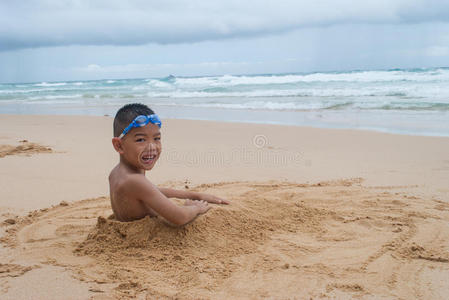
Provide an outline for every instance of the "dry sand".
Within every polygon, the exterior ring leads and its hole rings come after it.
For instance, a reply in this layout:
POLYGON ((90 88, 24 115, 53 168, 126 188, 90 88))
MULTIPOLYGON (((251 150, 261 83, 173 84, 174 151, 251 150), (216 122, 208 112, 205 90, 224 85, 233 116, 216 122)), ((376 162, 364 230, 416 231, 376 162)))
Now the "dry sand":
POLYGON ((33 154, 42 153, 51 153, 52 149, 51 148, 34 143, 29 142, 26 140, 21 140, 23 141, 18 141, 22 144, 16 146, 8 145, 0 145, 0 158, 4 157, 8 155, 25 155, 29 156, 33 154))
POLYGON ((449 177, 449 138, 416 137, 347 130, 331 130, 267 125, 218 123, 201 121, 167 120, 163 128, 163 155, 159 164, 148 177, 159 185, 199 190, 223 196, 233 201, 230 206, 217 206, 184 228, 170 228, 155 218, 146 218, 135 222, 123 223, 113 220, 107 194, 107 174, 117 159, 110 145, 111 117, 81 117, 31 116, 12 128, 14 116, 1 115, 0 120, 0 144, 15 147, 25 139, 53 152, 25 155, 10 155, 0 158, 0 219, 1 224, 0 299, 108 299, 135 298, 145 299, 166 298, 191 299, 306 299, 315 298, 348 299, 446 299, 449 292, 449 190, 446 182, 449 177))

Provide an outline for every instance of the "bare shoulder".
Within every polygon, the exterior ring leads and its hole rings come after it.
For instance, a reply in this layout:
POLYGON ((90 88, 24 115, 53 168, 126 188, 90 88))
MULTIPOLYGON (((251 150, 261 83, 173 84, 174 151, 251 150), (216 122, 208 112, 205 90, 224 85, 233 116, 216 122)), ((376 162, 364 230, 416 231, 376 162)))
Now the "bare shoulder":
POLYGON ((120 185, 121 189, 124 189, 128 191, 132 191, 134 194, 138 194, 151 192, 157 189, 157 187, 150 182, 144 175, 138 174, 131 174, 126 176, 123 180, 120 185))
POLYGON ((109 174, 108 179, 111 187, 115 187, 114 188, 119 185, 122 178, 124 177, 120 169, 119 165, 118 165, 114 167, 109 174))

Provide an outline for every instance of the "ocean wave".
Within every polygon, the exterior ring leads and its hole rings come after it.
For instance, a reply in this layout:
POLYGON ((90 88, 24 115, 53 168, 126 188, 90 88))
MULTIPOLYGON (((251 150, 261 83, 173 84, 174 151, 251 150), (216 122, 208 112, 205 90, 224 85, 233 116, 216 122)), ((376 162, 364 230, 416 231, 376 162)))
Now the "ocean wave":
POLYGON ((48 100, 67 99, 74 99, 79 98, 79 99, 83 98, 83 95, 79 94, 76 94, 72 95, 54 95, 36 96, 32 96, 27 98, 26 100, 36 101, 37 100, 48 100))
POLYGON ((445 69, 438 69, 426 72, 392 71, 364 71, 324 73, 296 74, 274 75, 238 76, 229 75, 209 77, 176 78, 173 83, 180 87, 210 86, 214 87, 219 86, 258 85, 283 84, 302 83, 333 82, 347 82, 358 83, 381 82, 426 82, 449 81, 449 70, 445 69))
POLYGON ((161 88, 168 88, 172 87, 172 84, 168 82, 161 80, 151 80, 147 82, 148 85, 152 87, 161 88))
MULTIPOLYGON (((431 102, 426 103, 394 102, 377 99, 370 101, 353 101, 317 98, 292 99, 290 98, 275 98, 271 100, 267 98, 256 100, 252 98, 247 98, 243 99, 239 98, 214 99, 202 98, 188 99, 182 98, 156 98, 148 101, 152 105, 174 107, 209 108, 244 110, 291 111, 369 111, 375 112, 377 111, 428 112, 449 112, 449 103, 431 102)), ((130 99, 134 99, 133 94, 125 95, 75 94, 77 95, 55 96, 36 96, 18 100, 1 99, 0 104, 7 103, 54 104, 77 104, 81 106, 90 105, 115 105, 127 103, 130 99)))
POLYGON ((379 109, 384 110, 398 110, 419 111, 449 111, 449 103, 391 103, 389 104, 383 105, 379 107, 379 109))
POLYGON ((255 110, 292 110, 290 111, 300 110, 304 111, 311 110, 315 110, 323 108, 323 104, 319 103, 305 103, 285 102, 281 103, 269 101, 250 101, 252 102, 236 103, 225 103, 207 102, 199 103, 171 102, 154 102, 154 105, 167 106, 199 107, 204 108, 222 108, 226 109, 255 110))
MULTIPOLYGON (((375 88, 371 89, 360 89, 350 88, 340 89, 320 88, 288 89, 283 90, 279 89, 265 89, 242 91, 229 91, 224 89, 214 88, 210 88, 198 91, 185 91, 181 90, 167 91, 147 91, 146 96, 154 98, 204 98, 229 97, 233 98, 238 97, 252 98, 267 97, 400 97, 413 96, 412 94, 408 94, 405 92, 392 92, 387 89, 387 90, 375 88)), ((137 88, 134 90, 145 90, 142 88, 137 88)))
POLYGON ((0 90, 0 94, 9 94, 13 95, 14 94, 39 93, 43 93, 47 92, 50 93, 59 92, 76 91, 80 89, 76 88, 65 88, 63 89, 55 87, 54 88, 50 87, 46 87, 48 88, 39 88, 19 89, 0 90))
POLYGON ((434 69, 362 71, 342 72, 319 72, 304 74, 233 75, 192 77, 170 76, 161 78, 78 81, 5 84, 0 84, 0 103, 6 101, 30 101, 34 102, 45 101, 62 101, 67 98, 86 105, 95 100, 99 103, 137 101, 150 99, 152 103, 170 104, 185 106, 217 107, 237 109, 298 110, 325 110, 330 111, 353 110, 375 110, 446 111, 449 104, 449 68, 435 68, 434 69))
POLYGON ((34 86, 48 87, 53 86, 64 86, 68 84, 65 82, 57 82, 53 83, 41 82, 42 83, 34 84, 34 86))
POLYGON ((330 110, 336 110, 345 109, 350 107, 353 106, 354 102, 344 102, 340 103, 330 104, 330 105, 323 108, 323 109, 330 110))
POLYGON ((378 101, 354 101, 314 99, 304 99, 301 101, 291 101, 285 100, 271 101, 266 99, 262 100, 255 100, 239 101, 235 98, 232 102, 231 99, 223 100, 219 102, 213 99, 209 100, 199 98, 195 101, 179 98, 166 101, 151 101, 152 105, 187 107, 216 108, 248 110, 269 110, 292 111, 310 111, 327 110, 340 111, 344 110, 349 111, 395 111, 445 111, 449 111, 449 103, 418 103, 400 102, 378 101))

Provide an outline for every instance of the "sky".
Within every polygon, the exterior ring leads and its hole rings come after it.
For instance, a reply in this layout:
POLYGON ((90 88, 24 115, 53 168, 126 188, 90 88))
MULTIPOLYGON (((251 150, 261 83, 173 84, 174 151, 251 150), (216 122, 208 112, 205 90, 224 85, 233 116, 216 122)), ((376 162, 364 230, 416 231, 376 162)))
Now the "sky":
POLYGON ((170 74, 181 76, 196 76, 236 74, 302 73, 306 72, 409 68, 449 67, 449 1, 445 0, 295 0, 260 1, 210 0, 206 1, 188 0, 167 0, 161 1, 139 0, 96 0, 30 0, 16 1, 0 0, 0 82, 24 82, 166 77, 170 74))

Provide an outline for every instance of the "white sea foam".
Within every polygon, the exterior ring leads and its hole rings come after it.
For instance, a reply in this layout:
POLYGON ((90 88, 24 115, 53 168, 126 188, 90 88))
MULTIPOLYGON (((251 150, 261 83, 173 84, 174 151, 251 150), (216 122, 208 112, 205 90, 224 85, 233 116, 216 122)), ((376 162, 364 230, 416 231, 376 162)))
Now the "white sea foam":
MULTIPOLYGON (((32 88, 24 89, 4 90, 0 90, 0 94, 16 94, 33 93, 40 92, 38 93, 47 92, 52 92, 57 91, 62 89, 60 88, 55 88, 57 87, 51 88, 53 87, 48 87, 46 88, 32 88)), ((73 90, 77 90, 76 88, 68 89, 66 88, 63 90, 68 91, 73 90)))
POLYGON ((366 87, 362 88, 342 87, 328 88, 330 87, 304 88, 276 89, 256 89, 245 91, 201 91, 176 89, 163 91, 163 90, 148 90, 147 88, 138 86, 132 90, 139 91, 147 90, 147 96, 152 97, 181 98, 203 98, 226 97, 389 97, 440 98, 449 98, 449 89, 429 89, 424 91, 419 89, 419 87, 410 86, 398 87, 366 87))
POLYGON ((278 84, 301 83, 326 82, 361 82, 365 83, 372 82, 396 82, 411 81, 420 82, 445 81, 449 81, 449 70, 445 69, 437 69, 430 72, 394 71, 365 71, 342 73, 316 73, 300 75, 301 74, 283 75, 257 76, 233 76, 229 75, 212 77, 176 78, 175 82, 179 87, 210 86, 221 87, 241 85, 257 85, 278 84))
POLYGON ((69 99, 73 99, 82 98, 82 95, 80 94, 75 94, 73 95, 54 95, 36 96, 29 97, 26 99, 32 101, 41 100, 54 100, 69 99))
POLYGON ((310 100, 304 100, 300 102, 286 101, 272 101, 252 100, 235 102, 237 101, 222 102, 218 103, 214 101, 200 101, 198 100, 193 102, 167 101, 152 101, 152 104, 164 106, 178 106, 191 107, 214 108, 218 108, 252 110, 269 110, 292 111, 307 111, 325 109, 337 109, 352 106, 352 102, 342 101, 332 101, 322 102, 310 100))
POLYGON ((52 83, 43 82, 39 84, 25 84, 15 85, 5 85, 0 87, 0 100, 13 98, 20 99, 24 97, 20 94, 39 97, 43 99, 47 96, 68 96, 81 93, 88 99, 90 94, 97 94, 102 97, 123 98, 143 98, 141 97, 182 99, 197 98, 232 98, 295 97, 295 101, 306 97, 321 98, 314 101, 323 101, 327 98, 350 98, 355 102, 367 101, 365 98, 371 98, 375 101, 382 99, 389 101, 397 99, 412 99, 412 102, 430 102, 447 103, 449 99, 449 69, 434 69, 425 71, 373 71, 338 73, 323 73, 261 76, 234 76, 230 75, 209 77, 173 78, 134 80, 125 80, 123 84, 111 86, 105 83, 121 81, 112 80, 92 82, 75 82, 68 85, 64 82, 52 83))
POLYGON ((64 82, 56 83, 52 83, 42 82, 34 85, 35 86, 40 86, 44 87, 55 86, 64 86, 68 84, 64 82))
MULTIPOLYGON (((53 107, 64 107, 68 110, 86 106, 92 107, 117 106, 131 102, 142 102, 163 107, 171 111, 181 109, 205 111, 232 109, 234 114, 248 112, 281 113, 304 113, 305 118, 317 123, 324 122, 318 115, 322 115, 331 123, 345 123, 347 118, 357 117, 378 120, 400 116, 409 123, 404 127, 428 126, 425 128, 438 128, 437 132, 449 132, 449 125, 440 124, 449 118, 449 68, 443 68, 422 70, 359 71, 349 72, 321 72, 306 74, 263 75, 187 77, 177 77, 173 76, 162 78, 84 81, 72 82, 52 82, 9 84, 0 84, 0 113, 3 107, 21 107, 16 113, 23 113, 29 103, 36 109, 41 104, 49 109, 53 107)), ((374 121, 366 122, 366 126, 375 127, 374 121)))
POLYGON ((150 80, 146 83, 151 87, 160 88, 164 88, 164 89, 172 87, 173 86, 169 83, 158 80, 150 80))
POLYGON ((296 102, 283 102, 283 103, 268 101, 249 101, 251 102, 237 103, 204 103, 192 104, 192 106, 197 107, 213 107, 217 108, 238 109, 266 110, 314 110, 324 108, 322 103, 305 102, 300 103, 296 102))

